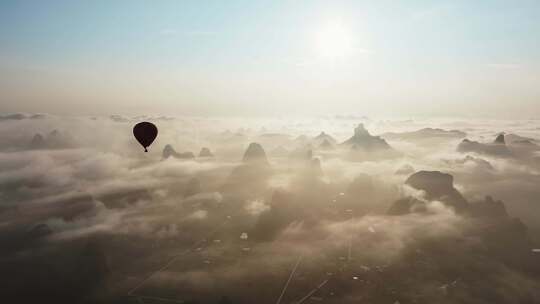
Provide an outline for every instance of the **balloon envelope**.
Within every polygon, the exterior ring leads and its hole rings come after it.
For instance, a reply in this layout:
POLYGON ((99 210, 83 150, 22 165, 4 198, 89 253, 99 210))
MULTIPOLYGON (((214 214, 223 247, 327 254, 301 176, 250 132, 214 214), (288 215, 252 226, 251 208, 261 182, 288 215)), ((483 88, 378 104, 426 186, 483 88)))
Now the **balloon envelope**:
POLYGON ((145 148, 145 152, 148 152, 146 148, 150 146, 157 136, 158 132, 158 131, 157 127, 153 124, 149 122, 140 122, 135 125, 133 129, 133 133, 138 142, 145 148))

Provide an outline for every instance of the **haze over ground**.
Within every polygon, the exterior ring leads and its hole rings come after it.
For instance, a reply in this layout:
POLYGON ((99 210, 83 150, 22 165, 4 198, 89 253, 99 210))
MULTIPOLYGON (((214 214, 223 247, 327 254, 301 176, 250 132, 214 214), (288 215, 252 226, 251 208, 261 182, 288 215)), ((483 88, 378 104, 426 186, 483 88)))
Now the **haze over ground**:
POLYGON ((69 118, 42 114, 14 114, 1 116, 0 211, 4 297, 24 303, 44 299, 58 303, 155 303, 157 298, 188 303, 287 303, 295 301, 338 303, 456 303, 463 301, 470 303, 534 303, 540 298, 538 261, 539 211, 539 122, 535 120, 380 120, 350 116, 336 116, 304 120, 266 119, 237 119, 109 116, 69 118), (160 134, 146 154, 130 134, 134 123, 145 119, 159 126, 160 134))

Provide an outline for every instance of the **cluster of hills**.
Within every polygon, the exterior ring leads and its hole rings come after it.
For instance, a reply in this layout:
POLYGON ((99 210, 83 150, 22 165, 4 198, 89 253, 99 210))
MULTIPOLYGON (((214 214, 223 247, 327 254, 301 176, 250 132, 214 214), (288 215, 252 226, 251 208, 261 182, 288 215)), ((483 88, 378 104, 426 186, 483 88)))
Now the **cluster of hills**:
MULTIPOLYGON (((177 141, 165 134, 145 154, 130 144, 126 150, 83 149, 81 138, 59 130, 30 136, 25 149, 31 153, 4 152, 0 161, 7 173, 1 173, 0 237, 5 298, 22 304, 43 301, 59 303, 125 303, 163 301, 189 303, 318 303, 535 303, 540 301, 540 288, 536 229, 531 206, 521 211, 516 202, 532 202, 539 197, 534 187, 538 144, 535 138, 494 132, 490 141, 461 131, 432 128, 372 135, 362 123, 336 136, 327 131, 314 132, 314 136, 262 131, 253 134, 246 130, 214 132, 205 136, 177 141)), ((114 122, 120 125, 130 123, 116 117, 114 122)))

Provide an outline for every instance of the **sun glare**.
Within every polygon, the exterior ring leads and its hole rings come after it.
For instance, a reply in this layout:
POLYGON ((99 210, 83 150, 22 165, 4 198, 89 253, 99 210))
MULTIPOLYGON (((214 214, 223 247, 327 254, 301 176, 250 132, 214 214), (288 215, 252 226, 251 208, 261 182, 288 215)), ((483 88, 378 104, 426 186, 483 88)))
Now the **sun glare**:
POLYGON ((346 57, 351 54, 353 50, 352 43, 352 35, 348 29, 340 23, 329 23, 321 30, 317 33, 316 40, 318 53, 322 57, 330 59, 341 59, 346 57))

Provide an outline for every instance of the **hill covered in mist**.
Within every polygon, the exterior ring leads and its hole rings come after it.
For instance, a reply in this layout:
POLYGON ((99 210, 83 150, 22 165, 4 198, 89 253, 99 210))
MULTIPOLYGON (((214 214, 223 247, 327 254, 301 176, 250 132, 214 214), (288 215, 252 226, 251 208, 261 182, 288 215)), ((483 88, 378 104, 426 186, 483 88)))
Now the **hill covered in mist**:
POLYGON ((537 147, 540 121, 433 121, 345 120, 328 117, 305 120, 250 120, 156 117, 133 118, 120 116, 69 118, 23 114, 0 121, 0 250, 2 297, 13 303, 157 303, 162 300, 195 303, 534 303, 540 302, 539 234, 540 158, 537 147), (130 135, 134 120, 154 121, 161 132, 146 154, 130 135))

